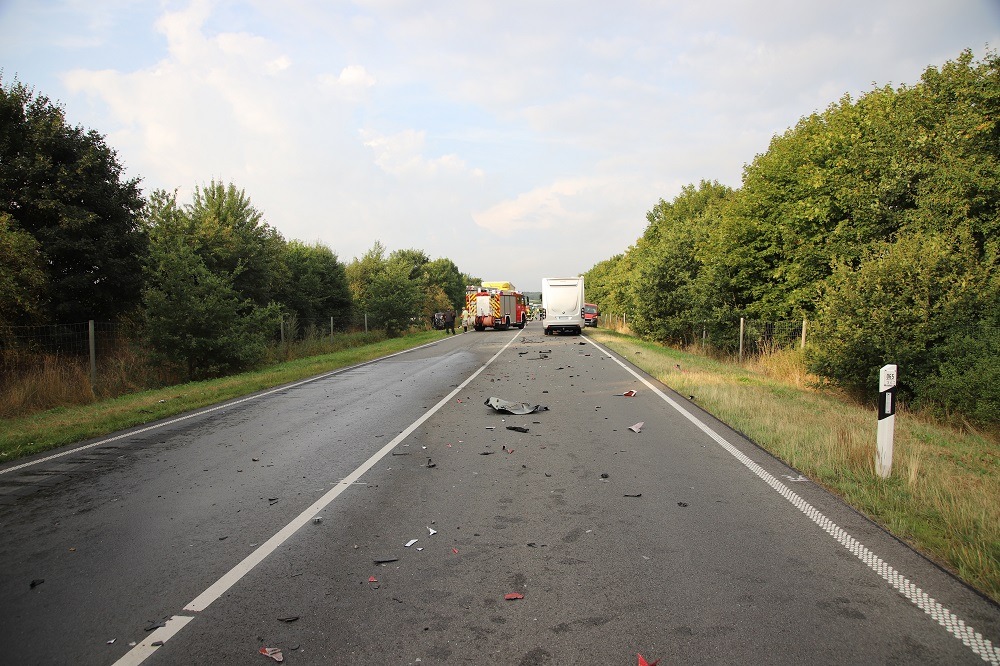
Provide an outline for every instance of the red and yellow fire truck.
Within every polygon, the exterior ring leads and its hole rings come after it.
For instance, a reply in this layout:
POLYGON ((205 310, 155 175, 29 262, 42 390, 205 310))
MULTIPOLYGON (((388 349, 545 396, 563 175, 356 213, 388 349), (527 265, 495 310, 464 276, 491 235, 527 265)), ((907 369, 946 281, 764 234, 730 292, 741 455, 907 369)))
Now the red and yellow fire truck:
POLYGON ((466 308, 473 320, 475 330, 480 331, 490 328, 497 330, 505 330, 512 326, 523 328, 527 319, 527 300, 510 282, 484 282, 480 285, 467 286, 466 295, 466 308))

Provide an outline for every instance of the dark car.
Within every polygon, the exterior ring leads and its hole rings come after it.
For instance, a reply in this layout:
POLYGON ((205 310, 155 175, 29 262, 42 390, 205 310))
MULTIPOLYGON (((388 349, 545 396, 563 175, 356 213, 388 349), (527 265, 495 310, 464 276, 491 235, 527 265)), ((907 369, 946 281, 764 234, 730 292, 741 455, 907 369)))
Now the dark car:
POLYGON ((445 312, 436 312, 432 317, 432 327, 437 330, 441 330, 445 329, 445 312))

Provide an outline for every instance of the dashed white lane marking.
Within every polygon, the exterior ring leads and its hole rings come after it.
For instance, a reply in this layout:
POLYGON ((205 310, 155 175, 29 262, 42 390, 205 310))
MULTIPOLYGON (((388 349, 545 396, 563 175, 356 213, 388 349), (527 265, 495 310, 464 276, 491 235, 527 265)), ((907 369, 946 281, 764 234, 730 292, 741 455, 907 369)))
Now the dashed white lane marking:
MULTIPOLYGON (((522 334, 519 330, 500 350, 451 392, 373 455, 352 473, 340 481, 325 494, 188 604, 184 607, 185 611, 200 612, 224 594, 243 577, 285 542, 288 538, 320 512, 429 418, 452 399, 488 367, 522 334)), ((165 642, 193 618, 186 616, 174 616, 167 623, 167 629, 175 619, 184 621, 165 638, 151 636, 123 656, 114 666, 137 666, 153 652, 147 644, 159 640, 165 642)), ((286 387, 282 390, 303 384, 312 380, 286 387)))
POLYGON ((704 432, 751 471, 769 485, 921 610, 931 617, 984 661, 994 666, 1000 666, 1000 649, 957 616, 938 602, 782 483, 682 406, 597 343, 587 339, 589 343, 595 346, 640 381, 697 427, 704 432))
POLYGON ((0 470, 0 475, 36 465, 99 446, 171 425, 243 403, 261 398, 307 384, 404 354, 438 344, 440 340, 432 342, 368 361, 332 371, 301 381, 287 385, 283 385, 267 391, 224 403, 160 423, 135 430, 130 430, 121 434, 82 446, 77 447, 44 457, 0 470))

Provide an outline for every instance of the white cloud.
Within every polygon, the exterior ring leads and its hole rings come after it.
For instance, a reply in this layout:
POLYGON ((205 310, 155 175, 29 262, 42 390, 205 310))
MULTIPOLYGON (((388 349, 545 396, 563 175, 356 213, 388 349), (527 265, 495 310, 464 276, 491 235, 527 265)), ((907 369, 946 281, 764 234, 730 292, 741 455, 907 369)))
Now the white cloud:
POLYGON ((431 177, 444 174, 482 176, 482 170, 470 169, 460 157, 454 154, 448 154, 430 159, 424 157, 426 138, 426 132, 410 129, 391 135, 381 135, 369 130, 363 130, 361 134, 365 145, 375 153, 375 163, 384 171, 395 176, 410 176, 431 177))

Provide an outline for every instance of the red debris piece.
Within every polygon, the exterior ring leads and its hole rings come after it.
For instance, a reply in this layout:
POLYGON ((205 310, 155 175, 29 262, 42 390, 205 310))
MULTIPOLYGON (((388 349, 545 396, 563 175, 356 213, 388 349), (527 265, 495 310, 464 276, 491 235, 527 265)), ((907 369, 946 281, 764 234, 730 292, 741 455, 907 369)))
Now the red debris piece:
POLYGON ((650 663, 645 660, 641 654, 638 654, 638 666, 656 666, 660 660, 658 659, 650 663))
POLYGON ((504 599, 508 601, 512 600, 516 600, 523 599, 524 595, 520 593, 515 592, 511 593, 505 594, 504 599))
POLYGON ((373 574, 368 580, 369 583, 376 583, 379 581, 378 580, 373 574))
POLYGON ((635 390, 630 390, 625 392, 621 395, 624 397, 633 397, 637 394, 635 390))
POLYGON ((262 647, 259 649, 259 653, 268 657, 272 659, 277 662, 283 662, 283 654, 279 648, 274 648, 262 647))
POLYGON ((459 552, 457 548, 452 548, 452 550, 454 554, 458 554, 459 552))

